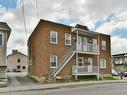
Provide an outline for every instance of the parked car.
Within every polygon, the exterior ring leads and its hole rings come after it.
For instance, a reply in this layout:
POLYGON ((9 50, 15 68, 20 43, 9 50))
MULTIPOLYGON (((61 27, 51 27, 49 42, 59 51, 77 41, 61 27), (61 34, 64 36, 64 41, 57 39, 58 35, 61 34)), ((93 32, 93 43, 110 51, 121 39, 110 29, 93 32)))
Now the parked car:
POLYGON ((118 76, 118 73, 114 70, 112 68, 112 76, 118 76))
POLYGON ((127 71, 124 71, 123 74, 124 77, 127 77, 127 71))

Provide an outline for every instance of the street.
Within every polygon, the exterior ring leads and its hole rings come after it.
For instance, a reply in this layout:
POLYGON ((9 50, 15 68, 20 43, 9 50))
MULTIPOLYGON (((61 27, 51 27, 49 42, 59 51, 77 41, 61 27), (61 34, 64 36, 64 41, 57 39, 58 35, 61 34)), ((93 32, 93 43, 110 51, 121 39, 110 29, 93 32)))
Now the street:
POLYGON ((67 88, 69 87, 57 89, 43 90, 36 90, 28 91, 14 92, 0 93, 0 95, 127 95, 127 83, 112 83, 108 84, 99 84, 95 85, 83 86, 79 87, 67 88))

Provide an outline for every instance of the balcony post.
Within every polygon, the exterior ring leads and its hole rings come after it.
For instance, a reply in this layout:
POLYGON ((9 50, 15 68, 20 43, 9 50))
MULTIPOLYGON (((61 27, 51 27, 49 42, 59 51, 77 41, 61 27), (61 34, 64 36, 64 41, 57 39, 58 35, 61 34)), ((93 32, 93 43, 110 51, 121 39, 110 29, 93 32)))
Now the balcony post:
POLYGON ((98 77, 97 77, 99 81, 100 74, 100 50, 99 43, 100 45, 99 40, 100 40, 99 37, 99 33, 98 36, 98 52, 99 54, 97 55, 98 65, 98 77))
MULTIPOLYGON (((78 66, 78 53, 76 53, 76 67, 78 66)), ((76 81, 78 79, 77 75, 76 73, 75 77, 76 81)), ((75 69, 76 69, 76 68, 75 68, 75 69)))
POLYGON ((77 51, 78 43, 78 29, 76 32, 76 49, 77 51))

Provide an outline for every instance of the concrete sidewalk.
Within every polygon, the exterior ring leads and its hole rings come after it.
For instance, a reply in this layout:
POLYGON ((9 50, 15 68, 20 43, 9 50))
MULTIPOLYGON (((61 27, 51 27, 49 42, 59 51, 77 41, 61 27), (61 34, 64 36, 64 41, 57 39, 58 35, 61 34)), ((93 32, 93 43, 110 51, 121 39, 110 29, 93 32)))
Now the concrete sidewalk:
POLYGON ((88 85, 99 84, 114 83, 127 83, 127 80, 112 80, 106 81, 108 80, 104 81, 89 81, 77 82, 65 83, 61 83, 49 84, 45 84, 30 86, 24 86, 14 87, 10 87, 0 88, 0 93, 5 92, 11 92, 22 91, 37 90, 42 90, 55 89, 65 87, 70 87, 83 86, 88 85))

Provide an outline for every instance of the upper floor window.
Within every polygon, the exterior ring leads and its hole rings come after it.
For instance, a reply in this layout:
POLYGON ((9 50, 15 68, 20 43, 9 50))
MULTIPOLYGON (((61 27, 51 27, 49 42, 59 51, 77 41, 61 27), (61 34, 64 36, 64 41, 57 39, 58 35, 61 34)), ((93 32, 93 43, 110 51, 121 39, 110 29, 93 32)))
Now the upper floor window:
POLYGON ((17 59, 17 62, 20 63, 20 59, 17 59))
POLYGON ((4 34, 0 33, 0 47, 3 46, 3 35, 4 34))
POLYGON ((102 50, 106 50, 106 41, 102 40, 102 50))
POLYGON ((71 45, 71 34, 67 34, 66 32, 65 37, 65 45, 71 45))
POLYGON ((57 56, 53 55, 51 55, 50 58, 50 66, 51 68, 56 67, 57 67, 57 56))
POLYGON ((100 59, 100 68, 106 68, 106 59, 100 59))
POLYGON ((58 33, 54 31, 50 31, 50 43, 52 43, 57 44, 57 41, 58 33))

